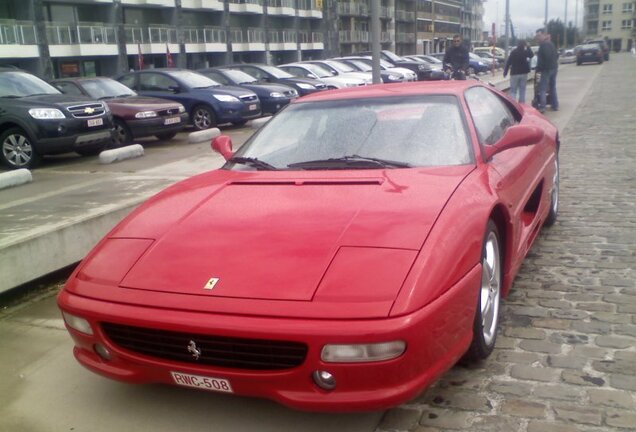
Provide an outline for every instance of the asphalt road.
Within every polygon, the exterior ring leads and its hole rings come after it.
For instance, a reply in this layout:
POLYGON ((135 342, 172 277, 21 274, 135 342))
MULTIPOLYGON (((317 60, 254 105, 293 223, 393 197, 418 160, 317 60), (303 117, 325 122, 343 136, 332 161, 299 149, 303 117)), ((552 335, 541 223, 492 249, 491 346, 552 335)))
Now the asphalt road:
MULTIPOLYGON (((531 372, 513 368, 510 352, 523 334, 507 332, 498 342, 498 351, 481 367, 470 370, 456 367, 435 387, 410 403, 385 413, 323 414, 294 411, 269 401, 230 396, 159 385, 127 385, 105 379, 86 371, 73 359, 71 342, 53 300, 60 284, 53 283, 22 301, 0 309, 0 431, 50 432, 71 431, 226 431, 407 431, 477 430, 476 425, 490 425, 482 430, 520 431, 619 430, 619 426, 608 426, 606 414, 578 419, 566 421, 562 417, 576 417, 577 411, 553 405, 542 407, 537 402, 522 404, 529 393, 535 394, 534 382, 513 375, 531 372), (499 387, 479 387, 493 376, 497 376, 499 387), (560 428, 573 422, 574 429, 560 428)), ((193 160, 192 167, 203 170, 220 162, 206 144, 184 145, 183 140, 165 143, 147 143, 146 157, 110 166, 97 165, 93 159, 64 156, 49 161, 33 175, 50 177, 74 175, 89 178, 98 174, 125 175, 140 169, 155 168, 175 178, 186 174, 169 171, 177 151, 180 158, 193 160)), ((580 105, 590 104, 590 96, 606 74, 619 66, 619 60, 601 66, 563 67, 559 74, 560 111, 546 114, 561 128, 563 142, 572 143, 568 135, 580 132, 567 127, 580 105)), ((530 317, 516 322, 512 311, 504 320, 504 325, 521 330, 534 318, 530 309, 537 306, 537 298, 515 295, 509 304, 523 309, 530 317)), ((542 271, 541 259, 522 269, 516 292, 526 288, 538 294, 542 271)), ((565 229, 555 242, 568 242, 568 223, 578 219, 566 206, 577 204, 565 195, 564 216, 553 229, 565 229)), ((585 285, 590 274, 565 268, 564 284, 585 285)), ((620 393, 623 411, 636 408, 633 388, 620 393)), ((579 406, 581 411, 590 411, 592 395, 569 403, 579 406)), ((570 165, 564 160, 563 191, 575 191, 568 185, 570 165)), ((536 358, 518 356, 517 362, 547 361, 541 352, 535 352, 536 358)), ((232 129, 231 133, 237 142, 245 139, 250 132, 232 129)), ((554 391, 568 395, 571 384, 557 384, 554 391)), ((584 127, 601 128, 608 121, 600 121, 584 127)), ((529 338, 541 339, 540 333, 532 333, 529 338)), ((18 188, 2 192, 25 193, 18 188)), ((585 181, 582 176, 574 176, 577 182, 585 181)), ((559 268, 550 267, 549 272, 558 272, 559 268)), ((585 335, 585 328, 574 333, 585 335)), ((595 329, 588 329, 592 340, 595 329)))

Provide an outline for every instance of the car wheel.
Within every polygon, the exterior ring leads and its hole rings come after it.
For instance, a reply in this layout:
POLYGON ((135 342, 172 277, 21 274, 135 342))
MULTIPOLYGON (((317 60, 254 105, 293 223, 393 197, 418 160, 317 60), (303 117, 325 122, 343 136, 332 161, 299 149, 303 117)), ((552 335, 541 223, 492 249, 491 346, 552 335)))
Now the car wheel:
POLYGON ((162 133, 154 135, 160 140, 169 140, 173 138, 177 135, 177 132, 165 132, 167 133, 162 133))
POLYGON ((31 143, 31 141, 25 132, 19 128, 12 128, 5 131, 0 135, 1 151, 0 156, 2 164, 12 169, 27 168, 31 168, 37 165, 41 158, 31 143))
POLYGON ((214 112, 209 108, 205 106, 199 105, 194 108, 191 115, 193 124, 196 130, 204 130, 216 126, 216 118, 214 112))
POLYGON ((548 215, 544 223, 547 226, 552 226, 556 222, 558 213, 559 197, 559 167, 558 156, 555 160, 555 171, 553 179, 550 202, 550 210, 548 215))
POLYGON ((113 119, 114 126, 113 143, 113 147, 120 147, 128 144, 132 142, 132 135, 129 129, 123 120, 117 119, 113 119))
POLYGON ((473 326, 473 339, 468 351, 464 356, 463 360, 472 362, 484 359, 490 355, 495 345, 499 316, 499 310, 502 282, 502 266, 499 230, 493 221, 489 220, 483 242, 481 263, 482 267, 481 284, 477 301, 477 306, 473 326))
POLYGON ((82 156, 93 156, 97 155, 107 148, 105 144, 97 144, 75 149, 75 152, 81 155, 82 156))

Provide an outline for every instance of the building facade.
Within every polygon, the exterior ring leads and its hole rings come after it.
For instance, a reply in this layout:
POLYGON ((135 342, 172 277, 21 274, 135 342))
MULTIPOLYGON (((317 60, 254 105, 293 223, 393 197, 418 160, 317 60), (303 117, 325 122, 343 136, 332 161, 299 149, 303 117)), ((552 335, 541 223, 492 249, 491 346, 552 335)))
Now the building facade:
POLYGON ((636 46, 636 1, 630 0, 585 0, 584 5, 584 38, 589 39, 602 38, 606 40, 611 50, 616 52, 630 50, 636 46))
MULTIPOLYGON (((53 0, 1 0, 0 5, 0 66, 12 65, 48 78, 73 76, 114 75, 131 69, 164 67, 172 60, 175 66, 194 69, 239 62, 259 62, 273 64, 351 54, 370 48, 370 0, 53 0)), ((447 39, 458 33, 474 41, 481 33, 483 9, 481 0, 381 0, 380 14, 382 48, 405 54, 432 52, 444 49, 447 39)))

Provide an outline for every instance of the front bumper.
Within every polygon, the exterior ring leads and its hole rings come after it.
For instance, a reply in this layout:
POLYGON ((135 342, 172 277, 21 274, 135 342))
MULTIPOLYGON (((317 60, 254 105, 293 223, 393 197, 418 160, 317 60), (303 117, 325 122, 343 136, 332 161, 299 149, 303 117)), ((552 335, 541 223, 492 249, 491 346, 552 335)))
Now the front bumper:
POLYGON ((256 118, 261 116, 261 105, 259 100, 247 103, 225 103, 221 104, 221 109, 216 123, 228 123, 241 122, 256 118))
POLYGON ((178 132, 184 129, 188 123, 189 117, 187 113, 183 113, 177 116, 159 117, 144 119, 126 120, 126 123, 132 133, 133 137, 137 138, 156 135, 157 134, 174 132, 178 132), (166 121, 175 117, 179 117, 179 123, 174 123, 166 124, 166 121))
POLYGON ((174 383, 171 372, 227 379, 236 394, 268 398, 292 407, 307 410, 342 411, 384 409, 410 400, 452 366, 466 350, 472 338, 472 326, 481 274, 481 266, 476 266, 454 286, 439 298, 422 309, 400 317, 371 320, 336 320, 284 319, 267 317, 212 314, 179 310, 162 310, 160 314, 155 309, 137 305, 113 304, 76 295, 63 290, 58 297, 58 305, 62 310, 85 319, 91 324, 94 335, 88 335, 69 329, 75 343, 74 354, 78 361, 88 369, 109 378, 132 383, 174 383), (197 334, 210 334, 229 337, 304 342, 308 348, 306 358, 300 366, 282 370, 261 371, 205 366, 141 355, 114 345, 103 332, 99 322, 111 322, 133 326, 191 333, 194 340, 197 334), (396 340, 406 341, 407 349, 399 358, 369 363, 325 363, 320 358, 322 347, 327 344, 366 344, 396 340), (336 388, 330 391, 319 388, 312 379, 313 371, 328 371, 336 378, 336 388), (106 362, 95 353, 94 346, 97 342, 106 346, 113 356, 106 362))
POLYGON ((269 113, 273 114, 277 112, 290 103, 294 99, 290 98, 271 98, 267 99, 261 99, 261 105, 263 113, 269 113))
POLYGON ((86 119, 40 120, 33 122, 33 128, 30 132, 34 137, 34 145, 38 153, 42 155, 63 153, 75 151, 76 149, 95 145, 108 144, 112 141, 112 135, 113 131, 112 118, 109 116, 104 116, 102 125, 94 127, 88 127, 86 119))

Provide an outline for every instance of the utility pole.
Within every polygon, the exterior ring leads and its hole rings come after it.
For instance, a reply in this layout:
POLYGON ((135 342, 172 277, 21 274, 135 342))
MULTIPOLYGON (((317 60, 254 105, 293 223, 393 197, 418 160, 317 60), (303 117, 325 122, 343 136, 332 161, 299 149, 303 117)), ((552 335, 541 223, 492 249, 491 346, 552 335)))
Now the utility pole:
POLYGON ((380 65, 380 29, 381 31, 379 14, 380 8, 380 0, 371 0, 371 37, 372 59, 372 79, 374 84, 378 84, 381 83, 380 65))
POLYGON ((437 52, 438 49, 435 42, 435 0, 431 0, 431 12, 432 32, 433 52, 437 52))
POLYGON ((565 3, 565 10, 564 27, 563 49, 567 48, 567 25, 568 5, 568 0, 566 0, 565 3))
POLYGON ((504 47, 506 59, 508 57, 509 51, 509 31, 510 23, 509 4, 509 0, 506 0, 505 9, 505 43, 504 47))
POLYGON ((578 42, 578 37, 577 39, 578 33, 578 6, 579 0, 575 0, 575 22, 574 26, 575 30, 574 39, 574 44, 575 46, 578 42))
POLYGON ((548 0, 545 0, 545 11, 544 26, 546 31, 547 31, 548 17, 548 0))

